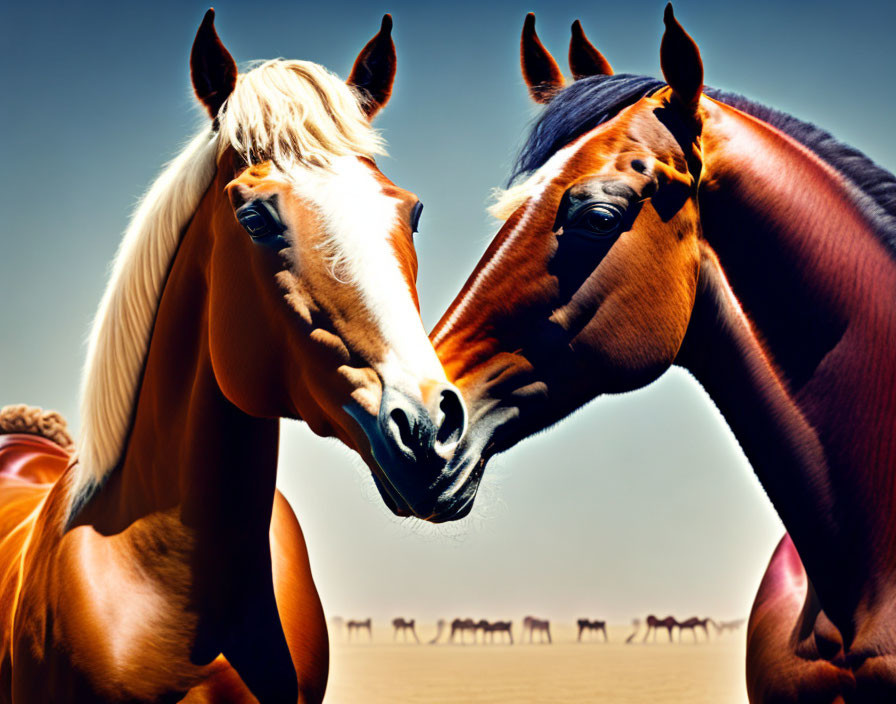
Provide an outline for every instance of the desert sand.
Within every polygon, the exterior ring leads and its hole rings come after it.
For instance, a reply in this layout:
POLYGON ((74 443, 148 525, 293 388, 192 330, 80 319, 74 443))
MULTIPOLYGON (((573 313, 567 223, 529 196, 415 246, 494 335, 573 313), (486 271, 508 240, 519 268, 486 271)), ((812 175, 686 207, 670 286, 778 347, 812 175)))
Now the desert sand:
MULTIPOLYGON (((344 633, 331 632, 331 671, 326 704, 465 704, 591 702, 623 704, 745 704, 744 667, 744 630, 719 636, 711 632, 710 641, 694 644, 688 631, 682 643, 669 644, 665 631, 658 634, 656 643, 625 645, 630 626, 609 626, 610 642, 576 642, 574 624, 552 623, 554 645, 426 645, 436 632, 435 624, 419 624, 417 630, 423 645, 394 643, 389 624, 374 621, 373 642, 346 642, 344 633)), ((519 635, 519 619, 514 624, 514 639, 519 635)))

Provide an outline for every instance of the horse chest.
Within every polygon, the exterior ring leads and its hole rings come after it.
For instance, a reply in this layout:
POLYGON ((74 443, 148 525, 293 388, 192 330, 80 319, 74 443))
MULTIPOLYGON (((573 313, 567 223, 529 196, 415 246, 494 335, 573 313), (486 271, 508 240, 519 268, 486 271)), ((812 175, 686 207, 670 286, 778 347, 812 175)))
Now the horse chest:
POLYGON ((750 619, 747 644, 747 684, 752 704, 810 701, 858 704, 896 700, 896 654, 896 644, 892 636, 896 613, 885 605, 893 600, 883 600, 884 607, 860 607, 855 616, 855 636, 848 642, 820 608, 789 537, 785 536, 775 553, 764 576, 750 619))
POLYGON ((205 669, 191 663, 189 656, 197 618, 187 610, 187 579, 173 588, 160 582, 132 561, 125 558, 117 537, 104 537, 87 528, 76 528, 65 535, 54 550, 45 551, 43 560, 32 560, 25 568, 28 589, 20 594, 11 635, 10 679, 13 693, 28 692, 27 702, 38 701, 32 694, 39 691, 53 692, 53 702, 67 701, 59 693, 69 693, 70 701, 153 701, 170 692, 185 691, 203 678, 205 669))

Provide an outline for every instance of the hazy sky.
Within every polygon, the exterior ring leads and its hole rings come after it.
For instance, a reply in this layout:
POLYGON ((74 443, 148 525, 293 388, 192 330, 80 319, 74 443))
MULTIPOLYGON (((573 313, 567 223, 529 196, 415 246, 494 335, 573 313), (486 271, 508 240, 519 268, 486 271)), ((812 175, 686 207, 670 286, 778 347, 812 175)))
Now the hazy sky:
MULTIPOLYGON (((377 497, 367 470, 348 450, 293 423, 284 425, 279 482, 303 525, 324 606, 330 615, 434 618, 460 615, 519 618, 529 612, 564 620, 586 615, 623 622, 650 611, 729 618, 746 615, 766 562, 783 529, 735 442, 706 396, 685 374, 673 371, 646 390, 596 402, 559 426, 492 461, 471 518, 439 529, 393 517, 377 497)), ((0 177, 0 404, 23 402, 61 410, 77 429, 77 390, 85 334, 104 287, 107 268, 137 197, 204 119, 190 92, 187 56, 207 2, 0 3, 0 115, 5 159, 0 177)), ((453 298, 498 227, 485 213, 489 190, 502 182, 536 108, 529 102, 517 66, 519 33, 525 12, 536 10, 539 34, 559 61, 565 57, 570 24, 576 17, 618 71, 658 74, 663 2, 417 2, 216 2, 218 31, 238 63, 280 56, 314 60, 344 76, 386 10, 394 14, 399 66, 394 98, 377 123, 387 136, 391 156, 379 164, 394 182, 417 193, 426 204, 418 244, 423 318, 429 328, 453 298)), ((675 13, 701 47, 708 85, 730 89, 815 122, 892 170, 896 167, 891 82, 879 79, 893 73, 896 5, 889 2, 681 2, 675 13)))

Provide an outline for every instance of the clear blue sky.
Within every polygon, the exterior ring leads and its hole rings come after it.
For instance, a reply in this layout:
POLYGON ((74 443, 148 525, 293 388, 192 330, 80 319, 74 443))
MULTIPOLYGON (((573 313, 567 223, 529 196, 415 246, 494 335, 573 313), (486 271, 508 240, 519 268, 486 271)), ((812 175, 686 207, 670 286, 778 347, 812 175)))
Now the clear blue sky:
MULTIPOLYGON (((672 373, 646 390, 593 404, 559 426, 492 462, 473 517, 440 530, 392 517, 379 500, 366 471, 348 451, 293 424, 284 428, 280 478, 306 534, 323 603, 330 615, 433 618, 460 615, 518 618, 529 612, 565 619, 588 615, 623 622, 649 611, 734 617, 746 614, 763 568, 782 529, 731 435, 701 390, 682 373, 672 373)), ((104 288, 105 274, 136 198, 204 118, 190 94, 188 67, 190 45, 206 2, 14 3, 7 0, 0 7, 0 108, 4 161, 0 177, 0 404, 21 402, 61 409, 77 428, 77 389, 86 329, 104 288)), ((663 1, 615 3, 578 2, 291 2, 216 3, 218 32, 239 63, 278 56, 315 60, 344 76, 386 10, 394 15, 399 68, 393 101, 379 119, 392 155, 379 164, 397 184, 417 192, 426 206, 418 242, 423 317, 430 327, 452 299, 497 228, 485 213, 489 190, 505 180, 519 142, 535 114, 518 73, 518 38, 524 14, 536 10, 539 34, 558 59, 565 57, 570 22, 577 17, 617 70, 658 75, 663 1)), ((680 2, 675 13, 701 46, 708 84, 737 91, 821 125, 892 170, 896 168, 891 81, 896 56, 892 37, 896 7, 890 2, 680 2)))

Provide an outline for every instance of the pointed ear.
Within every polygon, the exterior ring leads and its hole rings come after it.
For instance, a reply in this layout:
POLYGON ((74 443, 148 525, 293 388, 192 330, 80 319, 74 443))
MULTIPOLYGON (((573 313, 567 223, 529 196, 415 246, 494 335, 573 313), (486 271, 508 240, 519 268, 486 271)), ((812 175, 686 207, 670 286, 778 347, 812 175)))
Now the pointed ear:
POLYGON ((365 99, 363 107, 369 119, 373 118, 387 103, 391 97, 397 63, 395 47, 391 35, 393 24, 391 14, 384 14, 379 32, 362 49, 355 62, 347 83, 351 86, 361 90, 365 99))
POLYGON ((206 108, 212 119, 216 119, 221 106, 234 89, 238 73, 236 63, 221 42, 214 27, 215 10, 211 7, 206 13, 198 30, 192 47, 190 63, 193 88, 198 98, 206 108))
POLYGON ((535 31, 535 14, 530 12, 526 16, 521 38, 521 64, 523 76, 528 86, 529 92, 532 99, 539 103, 547 103, 564 86, 565 81, 557 63, 541 42, 535 31))
POLYGON ((580 21, 576 20, 573 24, 571 30, 572 34, 569 47, 568 59, 571 72, 575 80, 596 75, 613 75, 614 72, 611 65, 601 53, 594 47, 585 34, 580 21))
POLYGON ((665 9, 664 17, 665 31, 662 39, 660 52, 661 66, 664 77, 676 96, 688 110, 696 111, 703 87, 703 66, 699 50, 695 42, 685 31, 674 17, 672 4, 668 3, 665 9))

